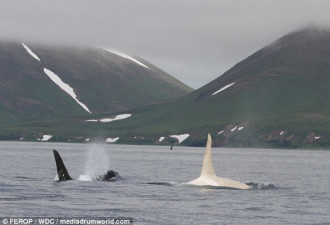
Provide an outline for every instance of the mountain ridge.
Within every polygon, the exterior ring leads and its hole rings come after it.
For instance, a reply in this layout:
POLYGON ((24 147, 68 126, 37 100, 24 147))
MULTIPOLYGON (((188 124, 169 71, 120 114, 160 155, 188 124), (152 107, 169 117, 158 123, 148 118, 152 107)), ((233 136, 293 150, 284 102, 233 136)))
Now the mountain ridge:
POLYGON ((117 143, 148 144, 171 144, 178 143, 172 136, 183 135, 187 138, 181 143, 184 145, 199 146, 204 144, 206 134, 211 133, 213 137, 215 146, 230 147, 265 147, 288 148, 326 148, 330 146, 330 105, 326 100, 330 95, 330 31, 318 31, 308 28, 287 34, 252 54, 234 66, 222 75, 199 89, 178 98, 155 103, 145 107, 138 107, 114 113, 102 113, 95 115, 73 117, 55 121, 41 121, 26 125, 24 129, 28 130, 32 127, 42 133, 48 132, 55 135, 54 140, 60 140, 65 141, 68 137, 79 136, 81 140, 93 138, 106 140, 106 137, 116 138, 117 143), (116 117, 116 114, 131 114, 129 118, 109 123, 96 122, 104 118, 116 117), (85 123, 89 119, 95 119, 95 123, 85 123), (67 124, 67 128, 63 128, 63 124, 67 124))
POLYGON ((3 117, 1 123, 21 122, 40 119, 47 118, 86 113, 81 107, 77 106, 74 100, 79 100, 90 107, 93 112, 117 111, 160 100, 181 96, 192 90, 168 74, 142 67, 134 62, 100 48, 84 47, 70 47, 50 46, 13 42, 0 42, 0 74, 2 81, 0 88, 0 106, 3 117), (62 86, 73 89, 69 91, 78 97, 73 99, 61 90, 51 79, 51 75, 62 82, 62 86), (39 114, 32 103, 36 104, 42 108, 39 114), (26 105, 27 111, 23 112, 26 105))
MULTIPOLYGON (((330 96, 330 62, 330 32, 326 30, 318 30, 307 28, 286 35, 256 52, 237 64, 218 78, 201 88, 184 96, 178 100, 162 106, 158 110, 153 108, 154 112, 153 116, 144 117, 144 126, 143 130, 158 133, 158 136, 174 133, 191 133, 190 138, 185 143, 191 145, 197 144, 210 131, 215 138, 215 145, 228 147, 251 146, 299 147, 306 146, 327 146, 330 141, 330 127, 328 127, 330 112, 330 106, 324 99, 330 96), (232 85, 214 95, 213 94, 230 84, 232 85)), ((126 121, 120 121, 115 127, 122 130, 126 126, 140 127, 137 123, 126 121)), ((137 116, 143 117, 143 113, 137 116)))

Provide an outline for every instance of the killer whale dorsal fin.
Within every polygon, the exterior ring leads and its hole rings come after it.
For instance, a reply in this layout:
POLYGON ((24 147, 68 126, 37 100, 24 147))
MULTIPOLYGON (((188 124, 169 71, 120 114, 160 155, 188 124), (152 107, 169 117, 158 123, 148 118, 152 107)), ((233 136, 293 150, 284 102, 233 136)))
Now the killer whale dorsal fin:
POLYGON ((210 134, 208 134, 206 148, 203 160, 202 169, 200 177, 189 182, 187 184, 191 185, 204 186, 212 186, 226 188, 240 189, 244 190, 247 189, 251 189, 251 187, 245 184, 238 181, 233 180, 226 178, 218 177, 215 173, 212 161, 212 150, 211 148, 212 144, 212 140, 210 134))
POLYGON ((202 168, 201 172, 201 176, 209 176, 216 175, 215 172, 213 165, 212 158, 212 148, 211 150, 212 144, 212 139, 210 134, 208 134, 207 142, 206 147, 206 148, 203 160, 202 168))
POLYGON ((53 151, 55 159, 59 181, 72 180, 72 179, 69 174, 65 166, 59 153, 54 149, 53 151))

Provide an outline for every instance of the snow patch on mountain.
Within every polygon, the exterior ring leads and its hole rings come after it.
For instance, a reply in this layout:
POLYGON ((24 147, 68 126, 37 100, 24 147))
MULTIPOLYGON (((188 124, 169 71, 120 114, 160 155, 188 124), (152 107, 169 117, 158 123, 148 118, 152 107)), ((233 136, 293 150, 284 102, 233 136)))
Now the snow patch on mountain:
POLYGON ((121 138, 118 137, 114 138, 110 138, 110 137, 106 139, 106 142, 109 143, 114 143, 121 138))
POLYGON ((236 126, 229 131, 234 132, 237 128, 237 126, 236 126))
POLYGON ((132 116, 132 114, 119 114, 112 118, 95 119, 90 119, 85 121, 88 122, 101 122, 105 123, 112 122, 118 120, 120 120, 128 118, 132 116))
POLYGON ((105 49, 105 50, 117 55, 130 60, 140 65, 141 66, 146 67, 144 68, 150 69, 150 68, 141 62, 137 60, 130 56, 118 51, 107 49, 105 49))
POLYGON ((86 122, 99 122, 99 120, 97 119, 89 119, 91 120, 86 120, 86 122))
POLYGON ((212 94, 213 95, 215 95, 221 92, 235 84, 235 82, 232 83, 227 85, 223 87, 217 91, 212 94))
POLYGON ((187 134, 182 134, 180 135, 170 135, 170 137, 175 138, 177 139, 179 143, 181 143, 191 135, 187 134))
POLYGON ((91 113, 87 106, 78 100, 76 95, 72 87, 71 87, 67 84, 62 81, 60 77, 53 72, 49 70, 46 68, 44 68, 44 71, 47 76, 57 85, 74 99, 83 109, 89 113, 91 113))
POLYGON ((39 61, 41 61, 39 57, 27 46, 23 43, 21 43, 22 45, 30 55, 34 58, 39 61))
POLYGON ((98 120, 101 122, 110 122, 118 120, 120 120, 128 118, 132 116, 132 114, 120 114, 118 115, 117 115, 113 118, 106 118, 98 120))
POLYGON ((48 141, 51 137, 52 139, 52 135, 45 135, 47 134, 43 135, 42 139, 39 139, 38 137, 38 141, 48 141))
POLYGON ((163 142, 165 138, 166 137, 161 136, 163 137, 160 137, 158 141, 161 142, 163 142))

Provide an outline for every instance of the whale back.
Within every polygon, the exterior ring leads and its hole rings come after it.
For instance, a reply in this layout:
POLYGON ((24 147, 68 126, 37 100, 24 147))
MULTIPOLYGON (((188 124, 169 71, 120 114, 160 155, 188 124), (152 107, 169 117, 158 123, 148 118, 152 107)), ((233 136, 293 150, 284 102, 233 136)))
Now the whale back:
POLYGON ((206 147, 206 149, 204 155, 202 167, 201 174, 202 177, 207 177, 211 176, 216 175, 215 172, 213 165, 212 158, 212 147, 211 149, 212 143, 212 139, 210 134, 208 134, 207 142, 206 147))

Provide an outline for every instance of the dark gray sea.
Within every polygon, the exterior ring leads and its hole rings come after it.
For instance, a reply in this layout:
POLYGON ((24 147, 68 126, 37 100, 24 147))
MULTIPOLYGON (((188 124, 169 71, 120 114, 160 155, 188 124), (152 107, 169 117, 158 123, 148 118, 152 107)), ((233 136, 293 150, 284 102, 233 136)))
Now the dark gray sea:
POLYGON ((19 217, 62 217, 66 218, 77 217, 91 218, 106 217, 132 217, 134 224, 281 224, 330 224, 330 151, 312 150, 231 149, 225 148, 213 148, 213 163, 218 176, 246 182, 254 183, 254 188, 250 190, 210 189, 187 186, 182 184, 198 177, 200 173, 204 148, 176 147, 171 151, 168 146, 141 146, 93 144, 33 143, 25 142, 0 142, 0 218, 19 217), (71 176, 80 180, 55 182, 56 168, 52 149, 58 149, 71 176), (88 181, 86 175, 108 169, 116 170, 122 178, 115 182, 88 181))

